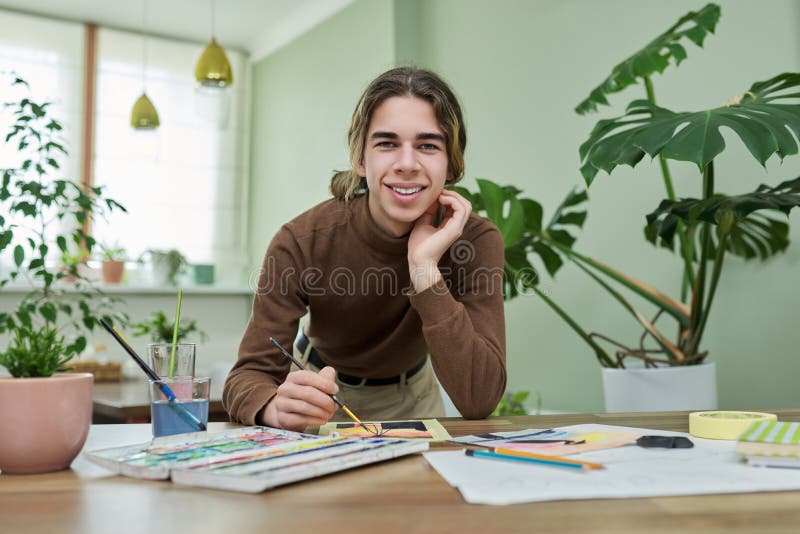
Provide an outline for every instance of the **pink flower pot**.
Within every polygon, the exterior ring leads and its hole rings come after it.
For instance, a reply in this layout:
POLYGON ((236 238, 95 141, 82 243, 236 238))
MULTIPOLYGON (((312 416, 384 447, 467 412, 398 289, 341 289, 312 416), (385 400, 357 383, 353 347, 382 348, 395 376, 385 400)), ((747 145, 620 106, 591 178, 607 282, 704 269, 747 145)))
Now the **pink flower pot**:
POLYGON ((0 378, 0 470, 4 474, 40 473, 66 469, 81 450, 87 437, 92 418, 93 375, 89 373, 61 373, 51 377, 35 378, 0 378))
POLYGON ((124 267, 125 263, 122 261, 116 261, 104 260, 102 263, 102 278, 104 283, 109 284, 120 284, 122 280, 124 272, 124 267))

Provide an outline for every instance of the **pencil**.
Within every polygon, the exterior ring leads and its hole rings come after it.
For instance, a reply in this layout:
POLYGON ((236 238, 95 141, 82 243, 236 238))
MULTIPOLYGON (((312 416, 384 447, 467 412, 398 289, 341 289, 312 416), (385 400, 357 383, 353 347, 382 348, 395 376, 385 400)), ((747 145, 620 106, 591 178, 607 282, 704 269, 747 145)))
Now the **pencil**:
MULTIPOLYGON (((356 423, 365 429, 369 434, 376 434, 376 432, 370 429, 361 421, 354 414, 342 401, 332 394, 328 394, 342 410, 347 415, 356 423)), ((296 366, 302 370, 306 370, 305 365, 295 358, 287 351, 283 347, 279 342, 272 337, 268 338, 272 344, 279 349, 281 353, 293 362, 296 366)))
POLYGON ((582 471, 590 468, 579 462, 571 461, 566 461, 559 457, 553 457, 553 460, 549 459, 535 458, 523 456, 515 454, 503 454, 489 451, 473 450, 466 450, 465 454, 469 456, 500 460, 511 461, 525 462, 554 467, 558 467, 582 471))
POLYGON ((575 464, 580 465, 587 469, 605 469, 605 465, 597 463, 582 461, 555 456, 532 453, 513 449, 499 448, 493 448, 492 451, 499 454, 520 456, 520 457, 552 461, 563 463, 575 464))
POLYGON ((168 404, 173 407, 182 419, 199 430, 204 432, 207 428, 206 425, 184 406, 176 401, 177 397, 174 393, 162 380, 136 353, 123 337, 121 333, 115 328, 110 325, 106 320, 101 318, 99 322, 114 338, 139 366, 152 381, 155 381, 160 389, 168 399, 168 404))

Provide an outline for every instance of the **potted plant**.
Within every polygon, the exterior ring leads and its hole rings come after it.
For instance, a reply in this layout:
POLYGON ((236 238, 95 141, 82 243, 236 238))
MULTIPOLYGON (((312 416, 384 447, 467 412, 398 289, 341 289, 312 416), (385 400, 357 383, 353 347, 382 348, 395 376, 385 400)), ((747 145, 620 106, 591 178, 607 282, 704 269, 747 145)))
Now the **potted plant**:
MULTIPOLYGON (((132 324, 134 336, 149 336, 152 342, 157 343, 172 343, 173 339, 174 321, 169 320, 164 312, 158 311, 152 313, 148 319, 137 323, 132 324)), ((196 321, 182 316, 177 333, 177 343, 185 340, 190 334, 195 333, 204 341, 207 339, 207 335, 197 327, 196 321)))
MULTIPOLYGON (((502 417, 506 416, 525 415, 529 414, 524 402, 528 399, 531 392, 524 390, 518 391, 507 391, 500 400, 497 406, 490 416, 498 416, 502 417)), ((540 414, 542 401, 541 396, 535 389, 534 392, 536 399, 536 408, 534 412, 536 415, 540 414)))
POLYGON ((77 281, 79 276, 85 277, 87 273, 89 253, 87 249, 81 246, 74 251, 69 248, 61 253, 60 260, 60 270, 63 275, 60 281, 66 283, 73 283, 77 281))
POLYGON ((125 249, 119 246, 111 246, 100 244, 102 263, 102 279, 105 284, 120 284, 124 273, 124 267, 126 259, 126 253, 125 249))
POLYGON ((176 249, 165 250, 148 249, 142 256, 149 256, 156 285, 163 286, 170 285, 174 286, 177 285, 176 277, 186 269, 188 262, 185 256, 176 249))
POLYGON ((677 299, 574 249, 575 237, 568 231, 581 228, 587 215, 579 206, 588 199, 585 192, 572 192, 545 226, 542 221, 542 207, 535 201, 519 197, 520 190, 479 180, 480 191, 472 196, 473 203, 498 225, 506 242, 507 297, 529 290, 540 296, 591 348, 603 368, 607 411, 709 408, 716 405, 715 373, 701 344, 727 254, 747 259, 768 259, 787 249, 789 228, 784 218, 800 201, 800 178, 789 179, 774 186, 760 185, 751 192, 734 195, 719 193, 714 163, 726 147, 718 130, 724 126, 734 133, 762 166, 772 156, 784 157, 797 154, 800 135, 800 74, 785 73, 755 84, 720 107, 692 112, 675 112, 656 105, 651 75, 688 57, 682 42, 688 40, 700 46, 715 27, 721 11, 717 5, 711 4, 688 14, 642 49, 613 68, 612 73, 575 110, 584 114, 607 102, 606 95, 641 82, 648 98, 631 102, 622 116, 599 121, 580 150, 582 175, 588 188, 601 170, 610 174, 622 163, 635 167, 646 155, 659 160, 667 197, 646 218, 645 235, 651 243, 678 251, 683 282, 677 299), (552 277, 567 259, 593 279, 639 323, 644 331, 637 343, 623 343, 600 333, 588 332, 538 286, 540 276, 528 259, 537 256, 552 277), (694 163, 698 170, 698 198, 677 198, 667 163, 669 159, 694 163), (621 286, 659 309, 652 319, 640 311, 617 288, 621 286), (663 316, 674 320, 676 334, 671 336, 655 322, 663 316), (631 387, 631 399, 617 395, 623 382, 631 387), (630 370, 630 361, 639 361, 643 369, 630 370), (679 389, 694 380, 697 390, 679 389), (613 358, 603 346, 611 345, 616 349, 613 358), (698 372, 708 380, 693 378, 698 372))
MULTIPOLYGON (((25 473, 51 471, 68 467, 83 445, 91 422, 93 376, 87 373, 70 374, 57 372, 86 347, 86 332, 93 329, 99 316, 119 323, 125 316, 114 311, 117 302, 98 291, 73 264, 66 273, 50 258, 68 252, 70 244, 77 250, 91 251, 95 241, 83 231, 82 224, 106 210, 125 209, 114 200, 103 196, 102 188, 91 187, 60 177, 60 160, 68 154, 60 141, 61 124, 50 116, 49 103, 37 103, 24 96, 16 101, 6 103, 15 118, 5 141, 16 145, 21 161, 18 166, 0 169, 0 255, 11 255, 10 270, 0 271, 0 287, 14 283, 28 290, 14 310, 0 312, 0 334, 8 332, 11 341, 0 352, 0 362, 12 376, 0 379, 0 457, 0 470, 4 473, 25 473), (55 283, 70 275, 76 277, 75 286, 60 286, 55 283)), ((28 86, 21 78, 11 75, 11 87, 20 91, 28 86)))

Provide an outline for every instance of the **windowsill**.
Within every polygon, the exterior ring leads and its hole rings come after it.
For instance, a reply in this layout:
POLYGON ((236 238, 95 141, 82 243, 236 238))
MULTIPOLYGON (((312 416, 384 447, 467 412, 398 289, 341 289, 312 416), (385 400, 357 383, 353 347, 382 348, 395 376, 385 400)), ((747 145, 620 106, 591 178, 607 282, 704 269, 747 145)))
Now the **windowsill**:
MULTIPOLYGON (((175 295, 179 287, 169 286, 160 287, 152 286, 119 285, 105 284, 95 284, 94 287, 107 294, 112 295, 175 295)), ((251 296, 254 290, 246 286, 226 286, 208 285, 206 286, 185 286, 180 288, 185 295, 251 296)), ((32 287, 23 285, 9 285, 0 289, 0 294, 24 294, 30 292, 32 287)), ((77 291, 76 286, 69 284, 55 284, 54 287, 60 290, 64 289, 67 293, 77 291)))

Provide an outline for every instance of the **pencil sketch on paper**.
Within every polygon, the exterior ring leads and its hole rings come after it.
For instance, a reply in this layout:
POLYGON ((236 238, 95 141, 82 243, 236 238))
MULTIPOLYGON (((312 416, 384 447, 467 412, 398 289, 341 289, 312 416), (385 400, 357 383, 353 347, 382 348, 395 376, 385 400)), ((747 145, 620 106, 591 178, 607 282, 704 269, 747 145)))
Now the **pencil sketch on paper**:
POLYGON ((521 451, 557 455, 568 455, 591 451, 613 448, 633 443, 642 433, 636 430, 606 429, 596 424, 594 428, 589 429, 577 428, 529 429, 520 431, 491 433, 461 437, 449 440, 466 445, 475 445, 492 448, 512 449, 521 451))
MULTIPOLYGON (((580 455, 580 460, 602 463, 607 468, 578 474, 570 470, 531 465, 523 470, 518 462, 487 461, 467 456, 460 450, 425 453, 425 458, 449 484, 457 489, 468 503, 501 505, 528 502, 581 499, 641 498, 649 497, 800 490, 800 477, 795 469, 757 469, 744 464, 735 451, 737 445, 733 441, 692 438, 696 447, 684 449, 646 448, 633 445, 597 450, 580 455)), ((597 424, 583 424, 557 429, 585 435, 609 435, 618 431, 641 434, 666 433, 662 430, 623 427, 597 424)), ((668 432, 673 436, 689 436, 684 433, 668 432)), ((490 437, 471 436, 485 441, 490 437)))
POLYGON ((353 422, 330 422, 320 428, 319 435, 324 436, 335 432, 343 437, 374 437, 378 436, 390 438, 417 439, 432 441, 438 441, 450 439, 450 435, 436 419, 428 419, 424 420, 393 421, 373 422, 363 422, 369 430, 353 422))

